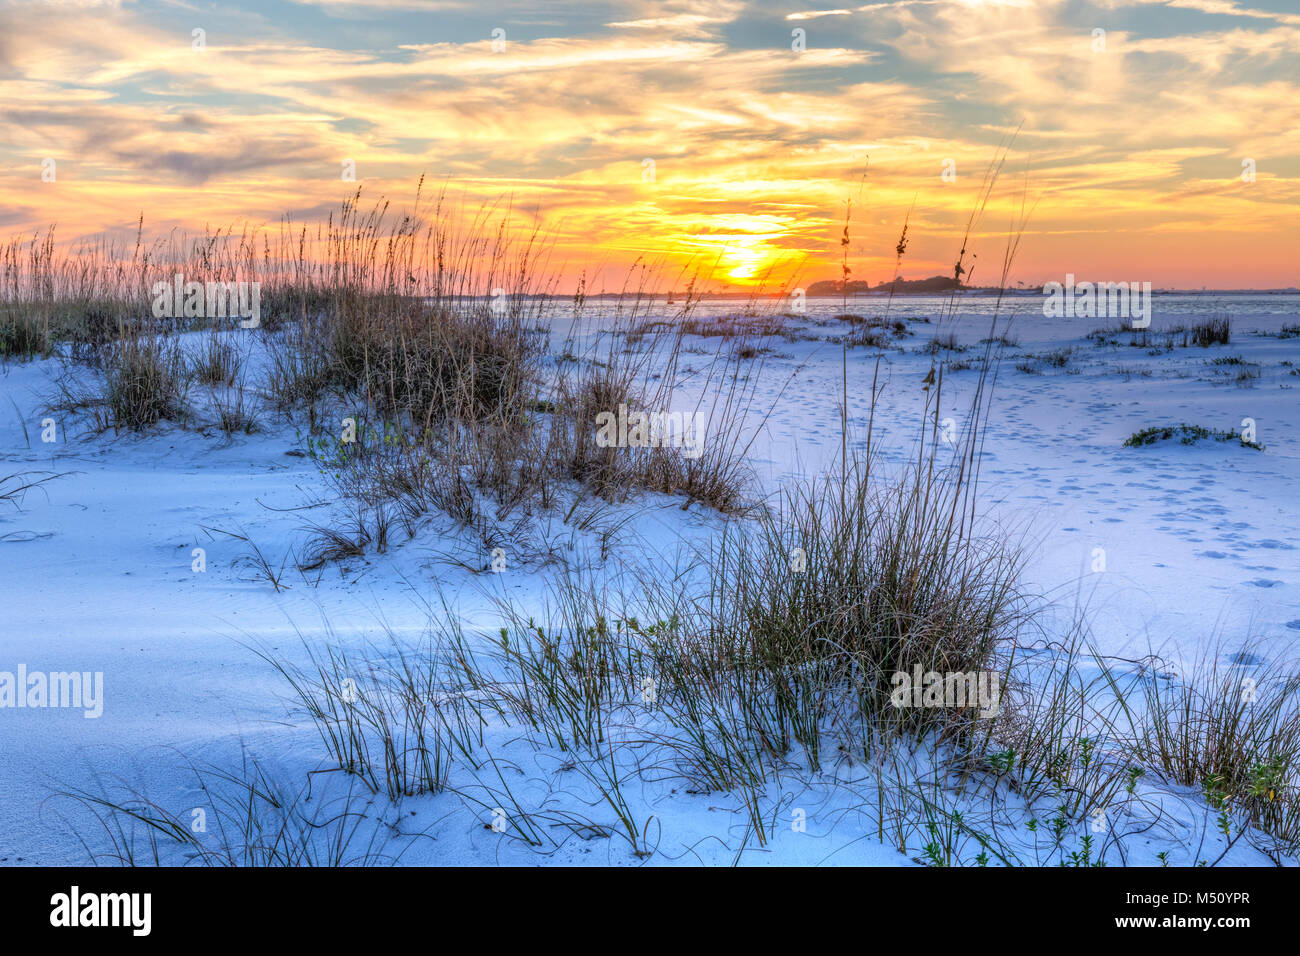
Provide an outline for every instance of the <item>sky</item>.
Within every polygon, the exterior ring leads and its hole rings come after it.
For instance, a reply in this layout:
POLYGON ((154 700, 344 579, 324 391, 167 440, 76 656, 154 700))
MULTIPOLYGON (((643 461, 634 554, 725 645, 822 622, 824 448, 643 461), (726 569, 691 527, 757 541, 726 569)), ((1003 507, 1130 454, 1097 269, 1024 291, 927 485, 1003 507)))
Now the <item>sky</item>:
POLYGON ((844 253, 853 279, 950 275, 968 229, 967 282, 999 284, 1009 238, 1019 237, 1007 282, 1150 281, 1156 288, 1273 288, 1300 284, 1300 0, 901 0, 837 8, 810 2, 703 0, 496 3, 489 0, 270 0, 254 3, 0 1, 0 237, 28 234, 56 223, 59 238, 132 235, 142 214, 147 233, 320 219, 356 190, 408 209, 423 174, 426 194, 444 192, 458 209, 509 208, 513 229, 542 229, 562 289, 582 273, 611 288, 640 260, 669 270, 697 268, 716 289, 839 278, 844 253), (997 179, 985 200, 986 172, 1001 158, 997 179), (900 265, 895 250, 905 221, 909 240, 900 265))

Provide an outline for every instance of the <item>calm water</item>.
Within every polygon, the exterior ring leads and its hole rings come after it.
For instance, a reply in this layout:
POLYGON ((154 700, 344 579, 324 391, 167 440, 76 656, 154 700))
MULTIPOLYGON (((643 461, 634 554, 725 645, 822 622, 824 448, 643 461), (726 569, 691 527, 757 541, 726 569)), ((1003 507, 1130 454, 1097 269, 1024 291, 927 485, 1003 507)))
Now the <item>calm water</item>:
MULTIPOLYGON (((884 314, 887 307, 890 315, 939 317, 954 312, 958 318, 966 316, 992 316, 996 310, 1002 316, 1042 317, 1044 295, 1020 293, 1004 297, 1000 303, 996 296, 972 295, 897 296, 890 302, 887 296, 868 295, 848 297, 847 312, 871 316, 884 314)), ((1300 294, 1219 293, 1191 294, 1166 294, 1154 293, 1152 297, 1152 317, 1155 322, 1163 316, 1187 316, 1227 314, 1233 317, 1278 315, 1300 316, 1300 294)), ((820 297, 806 299, 807 314, 814 316, 831 316, 847 310, 843 297, 820 297)), ((733 314, 745 308, 742 300, 709 300, 698 304, 696 315, 733 314)), ((763 300, 757 308, 762 311, 773 307, 771 300, 763 300)))

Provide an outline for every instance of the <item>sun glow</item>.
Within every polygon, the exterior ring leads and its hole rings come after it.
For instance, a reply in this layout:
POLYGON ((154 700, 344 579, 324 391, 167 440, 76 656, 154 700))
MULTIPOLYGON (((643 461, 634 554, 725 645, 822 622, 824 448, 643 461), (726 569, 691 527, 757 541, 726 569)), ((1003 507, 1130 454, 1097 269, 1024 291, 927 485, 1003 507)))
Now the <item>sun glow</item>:
POLYGON ((792 257, 791 250, 780 243, 790 237, 792 222, 787 216, 730 214, 710 217, 706 222, 700 223, 695 232, 676 236, 676 246, 700 258, 710 278, 732 284, 753 285, 765 282, 771 273, 792 257))
POLYGON ((746 280, 754 278, 768 258, 761 250, 751 247, 742 247, 724 252, 723 259, 728 263, 735 262, 739 263, 727 272, 728 277, 737 280, 746 280))

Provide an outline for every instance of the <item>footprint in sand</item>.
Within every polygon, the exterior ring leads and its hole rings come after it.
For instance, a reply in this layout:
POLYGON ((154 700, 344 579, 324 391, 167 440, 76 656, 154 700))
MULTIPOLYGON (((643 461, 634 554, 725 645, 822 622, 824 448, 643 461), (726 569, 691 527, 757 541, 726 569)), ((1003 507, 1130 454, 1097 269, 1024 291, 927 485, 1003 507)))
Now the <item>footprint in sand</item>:
POLYGON ((1264 539, 1257 542, 1250 546, 1254 547, 1270 549, 1295 550, 1295 546, 1288 543, 1271 539, 1264 539))

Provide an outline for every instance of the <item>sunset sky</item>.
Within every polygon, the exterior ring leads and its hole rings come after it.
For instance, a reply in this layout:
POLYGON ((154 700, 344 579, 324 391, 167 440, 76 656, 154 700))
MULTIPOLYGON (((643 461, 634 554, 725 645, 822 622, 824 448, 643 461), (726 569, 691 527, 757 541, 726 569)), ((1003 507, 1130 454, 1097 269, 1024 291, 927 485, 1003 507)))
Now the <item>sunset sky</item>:
POLYGON ((613 285, 639 255, 676 264, 697 256, 716 285, 753 283, 767 268, 800 269, 803 279, 838 278, 845 201, 854 202, 849 266, 872 285, 892 277, 898 233, 911 208, 905 277, 950 273, 987 164, 1018 127, 998 188, 976 231, 974 284, 996 283, 1006 233, 1022 207, 1032 208, 1011 280, 1035 285, 1065 276, 1197 288, 1300 287, 1300 4, 1295 0, 1142 0, 1103 2, 1003 0, 902 0, 839 8, 800 2, 491 2, 487 0, 301 0, 297 2, 0 2, 0 234, 12 236, 57 222, 61 238, 131 230, 142 211, 149 231, 320 218, 360 185, 365 196, 410 202, 419 176, 468 205, 509 197, 519 220, 538 219, 556 246, 552 259, 570 281, 584 265, 613 285), (342 181, 343 161, 355 161, 356 183, 342 181), (1254 182, 1243 182, 1243 160, 1254 160, 1254 182))

